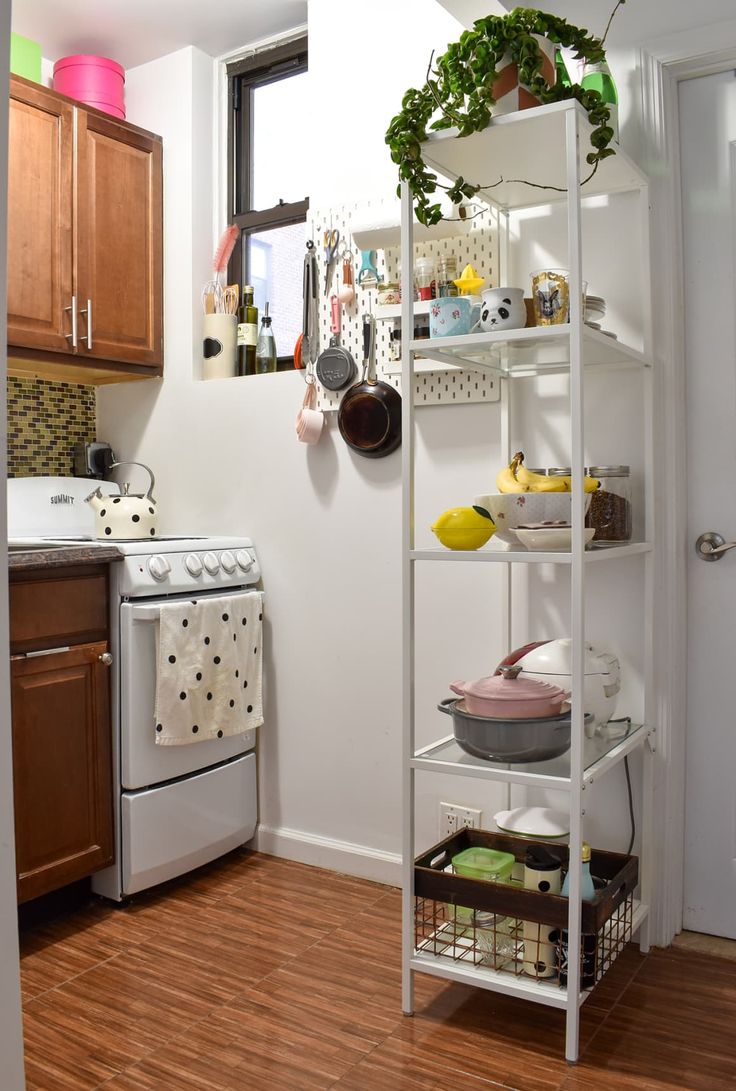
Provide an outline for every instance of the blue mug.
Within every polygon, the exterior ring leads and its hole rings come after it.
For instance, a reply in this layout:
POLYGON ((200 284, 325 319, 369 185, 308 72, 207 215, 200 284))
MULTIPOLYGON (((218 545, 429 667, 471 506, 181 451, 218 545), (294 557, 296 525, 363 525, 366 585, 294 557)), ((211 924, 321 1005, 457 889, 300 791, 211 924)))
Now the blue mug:
POLYGON ((429 319, 430 323, 430 337, 435 338, 468 334, 472 332, 478 327, 481 307, 481 303, 467 296, 443 297, 433 299, 430 303, 429 319))

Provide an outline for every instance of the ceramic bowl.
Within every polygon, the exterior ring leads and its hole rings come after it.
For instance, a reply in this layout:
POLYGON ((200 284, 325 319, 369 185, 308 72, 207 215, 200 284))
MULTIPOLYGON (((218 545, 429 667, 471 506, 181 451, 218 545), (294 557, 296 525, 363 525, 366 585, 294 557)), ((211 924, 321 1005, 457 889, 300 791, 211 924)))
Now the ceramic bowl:
MULTIPOLYGON (((518 494, 485 494, 474 497, 473 504, 481 507, 489 512, 495 527, 495 538, 508 545, 519 547, 519 540, 512 532, 521 524, 552 522, 572 523, 572 493, 529 493, 518 494)), ((585 511, 589 507, 591 494, 585 494, 585 511)))
MULTIPOLYGON (((513 532, 524 547, 532 551, 557 551, 570 552, 572 543, 572 527, 542 527, 531 529, 523 529, 517 528, 513 532)), ((595 532, 595 528, 584 528, 584 538, 586 545, 592 538, 595 532)))

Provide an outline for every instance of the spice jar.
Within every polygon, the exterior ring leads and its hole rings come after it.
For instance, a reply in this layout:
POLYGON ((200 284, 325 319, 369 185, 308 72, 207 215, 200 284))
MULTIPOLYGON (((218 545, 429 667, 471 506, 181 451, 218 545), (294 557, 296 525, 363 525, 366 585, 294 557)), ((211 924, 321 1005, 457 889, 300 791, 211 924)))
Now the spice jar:
POLYGON ((632 514, 630 468, 624 464, 610 466, 591 466, 588 471, 589 475, 600 480, 600 487, 592 494, 585 525, 595 529, 593 542, 603 544, 618 544, 630 541, 632 536, 632 514))
POLYGON ((421 257, 416 260, 414 269, 416 282, 420 300, 429 300, 436 297, 435 263, 433 258, 425 257, 421 257))
POLYGON ((452 296, 453 297, 458 296, 459 292, 455 282, 458 276, 457 269, 457 262, 455 257, 451 255, 443 255, 438 258, 437 263, 437 293, 438 297, 452 296))

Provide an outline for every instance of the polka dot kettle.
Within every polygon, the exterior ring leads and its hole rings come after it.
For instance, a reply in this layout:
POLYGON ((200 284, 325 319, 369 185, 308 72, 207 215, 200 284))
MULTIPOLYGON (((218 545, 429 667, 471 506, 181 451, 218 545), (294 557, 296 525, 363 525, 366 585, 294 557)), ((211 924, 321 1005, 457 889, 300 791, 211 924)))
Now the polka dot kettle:
POLYGON ((153 538, 158 534, 156 505, 152 495, 154 486, 154 476, 149 467, 137 462, 112 462, 110 469, 120 466, 139 466, 147 472, 150 478, 149 490, 144 494, 134 494, 129 492, 129 482, 121 483, 121 495, 105 495, 99 486, 85 499, 95 511, 96 538, 106 540, 133 540, 153 538))

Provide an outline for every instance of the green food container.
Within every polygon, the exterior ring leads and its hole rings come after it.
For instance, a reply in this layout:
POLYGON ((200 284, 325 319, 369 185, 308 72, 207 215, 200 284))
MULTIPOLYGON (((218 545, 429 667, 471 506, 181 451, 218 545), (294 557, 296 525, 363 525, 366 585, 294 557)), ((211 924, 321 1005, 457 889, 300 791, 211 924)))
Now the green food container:
POLYGON ((10 72, 23 77, 38 83, 41 83, 41 47, 39 43, 15 33, 11 33, 10 54, 10 72))
POLYGON ((463 877, 498 882, 508 882, 515 862, 515 857, 511 854, 479 846, 475 846, 466 849, 452 857, 452 865, 455 872, 463 877))
MULTIPOLYGON (((466 878, 505 883, 510 881, 516 858, 511 854, 479 846, 474 846, 466 849, 452 857, 452 865, 454 872, 466 878)), ((455 909, 455 919, 461 926, 471 925, 476 917, 473 909, 457 905, 455 909)))

